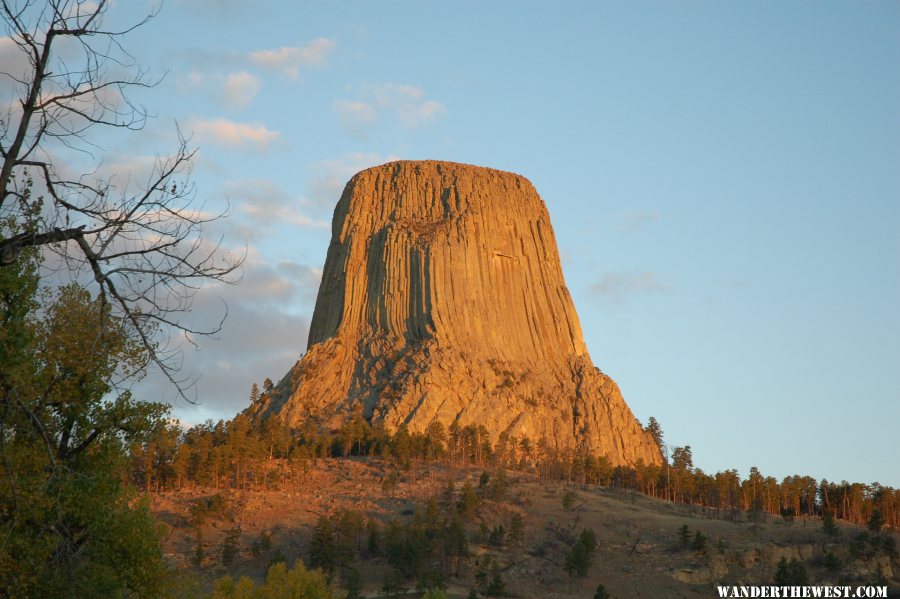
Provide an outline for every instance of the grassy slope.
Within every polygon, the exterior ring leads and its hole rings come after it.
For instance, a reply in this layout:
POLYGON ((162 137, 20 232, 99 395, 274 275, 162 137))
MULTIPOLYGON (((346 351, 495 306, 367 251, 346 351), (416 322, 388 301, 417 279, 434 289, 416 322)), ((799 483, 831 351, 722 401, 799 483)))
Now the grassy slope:
MULTIPOLYGON (((584 488, 513 473, 509 475, 511 484, 504 501, 484 501, 470 527, 470 548, 476 557, 490 552, 501 563, 510 597, 592 597, 597 584, 603 583, 613 597, 711 597, 710 579, 719 579, 724 584, 770 584, 780 557, 798 556, 804 561, 812 583, 834 583, 840 578, 871 582, 876 563, 854 561, 846 546, 862 529, 843 525, 838 545, 830 545, 818 519, 799 519, 791 525, 770 516, 761 524, 750 524, 742 513, 738 522, 717 519, 696 507, 672 504, 640 495, 599 488, 584 488), (599 541, 596 559, 587 579, 572 582, 563 569, 564 557, 582 528, 593 528, 599 541), (501 524, 507 527, 514 511, 525 517, 525 539, 520 548, 491 548, 476 539, 480 521, 491 527, 501 524), (708 540, 707 552, 683 550, 677 532, 685 523, 693 533, 699 529, 708 540), (829 573, 821 564, 826 549, 845 559, 841 574, 829 573), (577 493, 573 509, 563 509, 562 496, 567 491, 577 493)), ((377 460, 321 460, 311 468, 301 487, 276 491, 227 492, 229 508, 223 513, 210 518, 201 526, 205 560, 199 569, 190 564, 196 548, 196 528, 190 524, 189 507, 200 498, 216 493, 211 489, 182 490, 153 498, 154 511, 167 528, 166 553, 171 562, 206 582, 227 573, 261 580, 272 554, 278 548, 291 564, 295 558, 305 558, 312 529, 319 516, 343 507, 382 519, 406 519, 418 507, 445 488, 450 473, 446 467, 420 468, 415 472, 403 472, 399 485, 390 493, 383 492, 381 482, 391 467, 377 460), (227 530, 241 528, 238 557, 227 569, 221 564, 221 548, 227 530), (273 549, 255 558, 249 549, 263 530, 272 531, 273 549)), ((382 559, 359 562, 365 593, 374 597, 388 570, 382 559)), ((451 578, 447 595, 464 597, 474 585, 474 566, 468 566, 460 579, 451 578)), ((457 468, 452 474, 458 490, 466 477, 476 485, 481 470, 457 468)), ((900 572, 896 560, 891 569, 900 572)))

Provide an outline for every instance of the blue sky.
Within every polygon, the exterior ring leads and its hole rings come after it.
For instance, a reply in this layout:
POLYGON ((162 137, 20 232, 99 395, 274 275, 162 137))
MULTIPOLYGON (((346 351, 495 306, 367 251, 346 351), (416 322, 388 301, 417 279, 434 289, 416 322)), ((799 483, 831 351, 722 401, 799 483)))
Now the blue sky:
MULTIPOLYGON (((212 209, 228 200, 233 215, 217 229, 231 246, 249 248, 243 285, 205 291, 196 299, 198 320, 227 300, 231 316, 219 338, 186 355, 185 368, 198 374, 198 406, 176 403, 176 414, 188 422, 231 416, 247 404, 252 382, 280 378, 305 349, 307 329, 329 237, 328 222, 343 184, 357 170, 395 158, 452 160, 514 171, 530 178, 550 208, 566 276, 594 362, 620 384, 626 400, 642 422, 655 415, 672 445, 692 445, 696 465, 708 471, 756 466, 777 478, 792 474, 900 485, 900 188, 900 4, 893 2, 523 2, 262 2, 172 0, 126 44, 136 58, 166 79, 139 97, 157 116, 139 136, 104 138, 106 164, 126 170, 137 158, 172 149, 176 122, 200 149, 193 173, 199 196, 212 209)), ((118 2, 110 21, 134 19, 144 3, 118 2)), ((151 400, 174 395, 152 377, 141 389, 151 400)))

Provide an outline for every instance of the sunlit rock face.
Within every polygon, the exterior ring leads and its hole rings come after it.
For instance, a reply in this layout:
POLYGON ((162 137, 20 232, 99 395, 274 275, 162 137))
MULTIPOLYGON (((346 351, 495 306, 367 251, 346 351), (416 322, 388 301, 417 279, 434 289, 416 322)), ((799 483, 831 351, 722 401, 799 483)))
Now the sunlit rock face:
POLYGON ((431 422, 485 425, 491 435, 528 436, 536 447, 542 437, 551 448, 582 448, 608 457, 612 464, 661 463, 661 456, 650 436, 640 428, 614 381, 595 368, 588 354, 572 300, 564 282, 555 239, 547 210, 531 183, 522 176, 487 168, 437 161, 399 161, 364 170, 349 180, 334 212, 332 234, 305 355, 257 407, 257 414, 277 415, 294 426, 311 417, 332 429, 359 408, 367 418, 392 430, 406 423, 410 430, 424 431, 431 422))

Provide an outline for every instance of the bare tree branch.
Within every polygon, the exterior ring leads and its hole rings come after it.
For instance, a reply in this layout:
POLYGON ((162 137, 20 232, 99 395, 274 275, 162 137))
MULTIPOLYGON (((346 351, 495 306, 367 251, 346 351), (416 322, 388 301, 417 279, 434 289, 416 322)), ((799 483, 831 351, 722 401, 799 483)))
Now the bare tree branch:
POLYGON ((218 333, 222 322, 203 330, 184 320, 197 290, 210 282, 237 282, 243 257, 225 252, 220 241, 206 241, 203 227, 228 215, 227 211, 207 215, 196 203, 195 190, 189 179, 195 151, 179 130, 176 150, 171 156, 157 158, 149 176, 142 182, 101 177, 100 161, 91 172, 71 175, 66 151, 93 157, 97 148, 93 128, 142 129, 148 117, 147 109, 133 100, 130 93, 159 84, 121 45, 125 35, 154 18, 155 12, 119 31, 103 26, 110 4, 105 0, 93 3, 70 0, 0 0, 0 14, 28 72, 0 73, 0 77, 16 88, 20 97, 0 124, 0 269, 14 264, 23 250, 34 248, 57 253, 68 269, 89 274, 99 294, 128 325, 130 334, 143 345, 149 362, 158 366, 184 399, 191 380, 179 374, 181 356, 164 345, 169 334, 206 335, 218 333), (58 44, 63 39, 75 40, 75 56, 58 54, 58 44))

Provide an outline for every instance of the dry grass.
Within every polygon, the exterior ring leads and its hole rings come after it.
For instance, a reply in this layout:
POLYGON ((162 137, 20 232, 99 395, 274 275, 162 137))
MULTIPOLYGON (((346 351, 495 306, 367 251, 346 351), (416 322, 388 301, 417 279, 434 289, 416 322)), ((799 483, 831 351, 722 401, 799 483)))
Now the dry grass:
MULTIPOLYGON (((474 533, 482 522, 489 527, 501 524, 507 527, 514 511, 525 517, 525 538, 520 547, 494 548, 473 540, 469 546, 475 556, 491 553, 501 565, 510 597, 592 597, 598 584, 603 584, 613 597, 712 597, 712 579, 725 584, 770 584, 780 557, 796 556, 803 560, 813 583, 836 583, 840 577, 867 583, 874 579, 876 563, 853 561, 846 546, 862 528, 841 525, 841 541, 835 544, 827 538, 818 519, 797 519, 792 525, 769 515, 759 524, 721 519, 692 506, 672 504, 640 495, 599 488, 582 488, 510 473, 510 488, 504 501, 485 500, 469 528, 474 533), (563 569, 565 555, 583 527, 595 530, 599 549, 587 579, 573 582, 563 569), (684 524, 707 537, 707 551, 701 552, 682 548, 678 531, 684 524), (828 550, 843 558, 846 566, 841 574, 828 573, 820 563, 828 550), (576 500, 571 510, 564 509, 562 498, 566 491, 575 491, 576 500)), ((387 495, 380 484, 392 467, 376 460, 320 460, 297 489, 274 491, 226 492, 228 508, 197 526, 189 510, 198 499, 217 493, 210 488, 167 493, 153 498, 153 510, 167 528, 166 551, 171 563, 189 569, 207 583, 227 573, 261 580, 272 555, 279 550, 289 563, 306 557, 311 531, 319 517, 345 507, 382 520, 409 518, 417 507, 443 490, 450 475, 457 481, 467 478, 476 484, 480 470, 456 470, 451 474, 445 466, 402 473, 400 483, 387 495), (226 569, 219 557, 227 530, 240 528, 239 557, 226 569), (250 549, 264 530, 272 534, 272 548, 255 557, 250 549), (200 530, 205 557, 200 568, 192 565, 200 530)), ((360 562, 365 594, 375 597, 389 568, 382 561, 360 562)), ((474 584, 474 568, 469 566, 461 579, 450 578, 448 596, 465 597, 474 584)))

